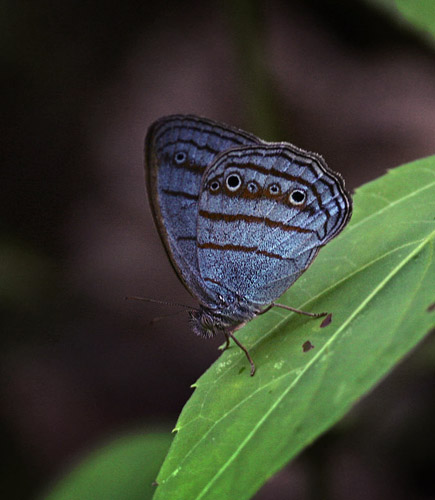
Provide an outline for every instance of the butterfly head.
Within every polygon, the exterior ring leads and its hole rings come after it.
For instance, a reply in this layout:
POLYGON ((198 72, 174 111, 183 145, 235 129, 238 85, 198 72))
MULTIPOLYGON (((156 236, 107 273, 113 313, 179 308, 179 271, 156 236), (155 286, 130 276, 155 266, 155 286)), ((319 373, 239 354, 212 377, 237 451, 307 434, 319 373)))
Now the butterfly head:
POLYGON ((221 317, 212 310, 201 306, 198 310, 189 311, 191 326, 195 334, 203 337, 210 338, 219 332, 225 331, 230 325, 226 324, 221 317))
POLYGON ((190 318, 191 326, 195 334, 203 337, 210 338, 219 333, 223 333, 236 330, 257 314, 258 310, 251 305, 238 302, 235 304, 228 304, 224 307, 219 309, 213 309, 202 306, 198 309, 190 312, 190 318))

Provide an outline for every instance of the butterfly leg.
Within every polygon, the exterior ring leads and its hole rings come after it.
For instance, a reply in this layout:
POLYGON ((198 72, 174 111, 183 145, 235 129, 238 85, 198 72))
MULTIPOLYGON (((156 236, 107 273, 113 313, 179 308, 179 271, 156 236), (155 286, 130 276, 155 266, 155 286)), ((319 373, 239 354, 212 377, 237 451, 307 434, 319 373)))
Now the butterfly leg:
POLYGON ((260 313, 261 314, 268 311, 272 307, 276 306, 293 312, 311 317, 317 318, 320 317, 327 316, 328 314, 327 312, 317 313, 313 313, 300 310, 283 304, 277 303, 272 303, 272 304, 265 309, 265 310, 260 313))
POLYGON ((244 347, 230 331, 226 332, 227 339, 228 341, 230 337, 236 344, 240 349, 242 349, 246 356, 251 366, 250 376, 251 375, 252 376, 255 374, 256 368, 253 360, 250 355, 248 350, 244 347))
POLYGON ((230 338, 228 334, 224 331, 225 338, 226 342, 225 346, 222 349, 222 351, 224 351, 228 349, 230 345, 230 338))
POLYGON ((261 311, 257 313, 257 315, 261 315, 266 313, 276 305, 273 303, 272 303, 263 310, 261 310, 261 311))

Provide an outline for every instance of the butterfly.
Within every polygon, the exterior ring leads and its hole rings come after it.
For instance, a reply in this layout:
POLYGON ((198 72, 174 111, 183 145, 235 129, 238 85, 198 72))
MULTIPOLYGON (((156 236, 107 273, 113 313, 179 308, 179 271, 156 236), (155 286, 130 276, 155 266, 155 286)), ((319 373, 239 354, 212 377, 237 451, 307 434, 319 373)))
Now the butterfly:
POLYGON ((145 164, 147 191, 155 224, 172 265, 185 287, 199 302, 199 308, 189 312, 194 333, 207 337, 223 332, 228 347, 231 338, 245 353, 251 365, 251 375, 255 374, 255 365, 248 351, 233 333, 251 319, 275 306, 316 317, 326 314, 307 313, 275 302, 301 275, 313 261, 321 248, 342 231, 351 217, 352 201, 339 174, 330 170, 320 155, 302 150, 287 142, 265 142, 252 134, 221 123, 191 115, 174 115, 160 118, 149 127, 145 141, 145 164))

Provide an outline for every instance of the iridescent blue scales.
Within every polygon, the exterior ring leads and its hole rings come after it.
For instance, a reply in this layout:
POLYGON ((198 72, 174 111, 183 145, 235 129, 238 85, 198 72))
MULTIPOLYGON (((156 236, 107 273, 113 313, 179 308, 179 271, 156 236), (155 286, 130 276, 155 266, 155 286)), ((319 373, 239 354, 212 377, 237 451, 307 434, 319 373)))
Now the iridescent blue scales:
POLYGON ((234 331, 247 321, 274 305, 276 300, 309 266, 321 248, 344 228, 351 216, 352 204, 341 177, 327 167, 321 156, 300 149, 288 143, 266 143, 253 135, 231 127, 194 116, 175 115, 160 119, 149 128, 145 144, 147 188, 155 222, 169 257, 177 273, 187 288, 200 301, 200 308, 191 313, 193 330, 206 337, 222 331, 228 341, 230 337, 244 350, 250 361, 252 375, 255 369, 249 354, 233 335, 234 331))

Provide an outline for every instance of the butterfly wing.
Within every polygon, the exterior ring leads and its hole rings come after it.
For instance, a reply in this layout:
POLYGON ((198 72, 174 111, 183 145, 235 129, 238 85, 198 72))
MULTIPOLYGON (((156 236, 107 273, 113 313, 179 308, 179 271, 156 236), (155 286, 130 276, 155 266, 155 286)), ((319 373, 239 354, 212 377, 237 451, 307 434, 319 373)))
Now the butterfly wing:
POLYGON ((278 297, 306 270, 317 254, 319 249, 343 229, 351 216, 351 197, 346 193, 341 177, 329 169, 319 155, 302 151, 288 143, 264 143, 231 150, 221 156, 207 169, 203 178, 198 213, 198 259, 201 276, 210 288, 230 290, 241 298, 256 305, 269 304, 278 297))
POLYGON ((148 130, 145 142, 145 166, 148 195, 155 223, 167 253, 173 266, 181 280, 192 294, 205 304, 210 298, 201 282, 199 272, 196 248, 197 226, 197 211, 202 177, 206 169, 220 153, 238 146, 262 143, 255 136, 234 128, 219 124, 209 120, 188 115, 174 115, 159 119, 148 130))

